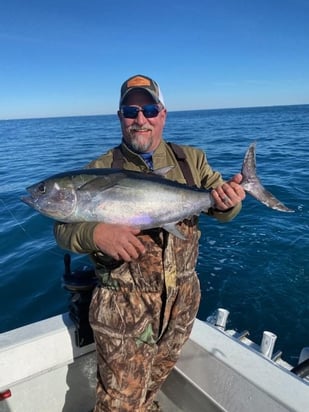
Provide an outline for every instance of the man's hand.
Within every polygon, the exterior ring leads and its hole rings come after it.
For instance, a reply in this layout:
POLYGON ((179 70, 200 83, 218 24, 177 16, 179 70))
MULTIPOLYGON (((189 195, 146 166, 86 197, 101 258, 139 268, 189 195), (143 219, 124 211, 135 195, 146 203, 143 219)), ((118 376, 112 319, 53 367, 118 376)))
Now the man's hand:
POLYGON ((224 211, 229 209, 235 206, 239 203, 244 199, 246 194, 244 190, 240 184, 242 180, 242 174, 237 174, 227 182, 220 186, 215 189, 213 189, 211 193, 215 202, 214 208, 218 210, 224 211))
POLYGON ((138 258, 140 255, 145 253, 145 247, 137 237, 141 230, 124 225, 100 223, 94 228, 93 238, 96 245, 101 251, 117 260, 123 260, 127 262, 138 258))

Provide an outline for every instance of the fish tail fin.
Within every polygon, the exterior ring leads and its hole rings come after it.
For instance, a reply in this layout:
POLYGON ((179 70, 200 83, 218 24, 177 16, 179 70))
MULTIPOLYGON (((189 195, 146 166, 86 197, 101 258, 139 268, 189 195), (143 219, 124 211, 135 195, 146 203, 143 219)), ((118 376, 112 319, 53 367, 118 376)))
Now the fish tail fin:
POLYGON ((287 207, 275 197, 272 193, 265 189, 256 174, 256 154, 255 156, 256 148, 256 144, 254 141, 249 147, 245 155, 244 159, 241 173, 243 177, 241 185, 246 192, 265 205, 273 209, 284 212, 293 212, 293 210, 287 207))

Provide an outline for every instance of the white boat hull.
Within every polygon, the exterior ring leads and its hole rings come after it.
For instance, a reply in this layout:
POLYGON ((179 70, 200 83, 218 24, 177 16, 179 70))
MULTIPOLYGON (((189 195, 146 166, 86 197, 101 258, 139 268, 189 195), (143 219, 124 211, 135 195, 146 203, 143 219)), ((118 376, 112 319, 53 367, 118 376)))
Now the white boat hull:
MULTIPOLYGON (((163 387, 159 397, 164 412, 181 411, 187 412, 216 411, 242 412, 281 411, 291 411, 302 412, 309 411, 309 382, 299 378, 288 371, 285 366, 280 366, 237 339, 228 335, 209 324, 196 319, 190 339, 184 347, 180 359, 163 387)), ((2 334, 0 344, 0 392, 3 396, 12 394, 0 402, 0 412, 89 412, 93 409, 95 394, 96 364, 94 343, 81 348, 75 345, 75 328, 68 315, 58 316, 11 331, 2 334)))

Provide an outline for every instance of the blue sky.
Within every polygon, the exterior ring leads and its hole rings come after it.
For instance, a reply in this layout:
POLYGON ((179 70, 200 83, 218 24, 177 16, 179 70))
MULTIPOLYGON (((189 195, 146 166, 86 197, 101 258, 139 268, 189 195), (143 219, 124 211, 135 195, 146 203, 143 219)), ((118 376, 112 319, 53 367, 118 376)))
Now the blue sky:
POLYGON ((192 0, 188 1, 150 0, 12 0, 0 2, 0 119, 101 114, 115 113, 117 109, 120 85, 127 78, 134 74, 146 74, 158 81, 161 86, 168 110, 180 110, 296 104, 309 104, 309 0, 192 0))

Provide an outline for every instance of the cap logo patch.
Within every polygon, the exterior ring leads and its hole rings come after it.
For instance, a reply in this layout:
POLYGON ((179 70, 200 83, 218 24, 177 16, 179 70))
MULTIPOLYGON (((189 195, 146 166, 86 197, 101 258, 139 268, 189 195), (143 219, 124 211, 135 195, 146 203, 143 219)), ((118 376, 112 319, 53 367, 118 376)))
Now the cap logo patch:
POLYGON ((147 79, 143 77, 138 76, 131 79, 127 82, 127 88, 133 87, 146 86, 151 86, 150 80, 147 79))

